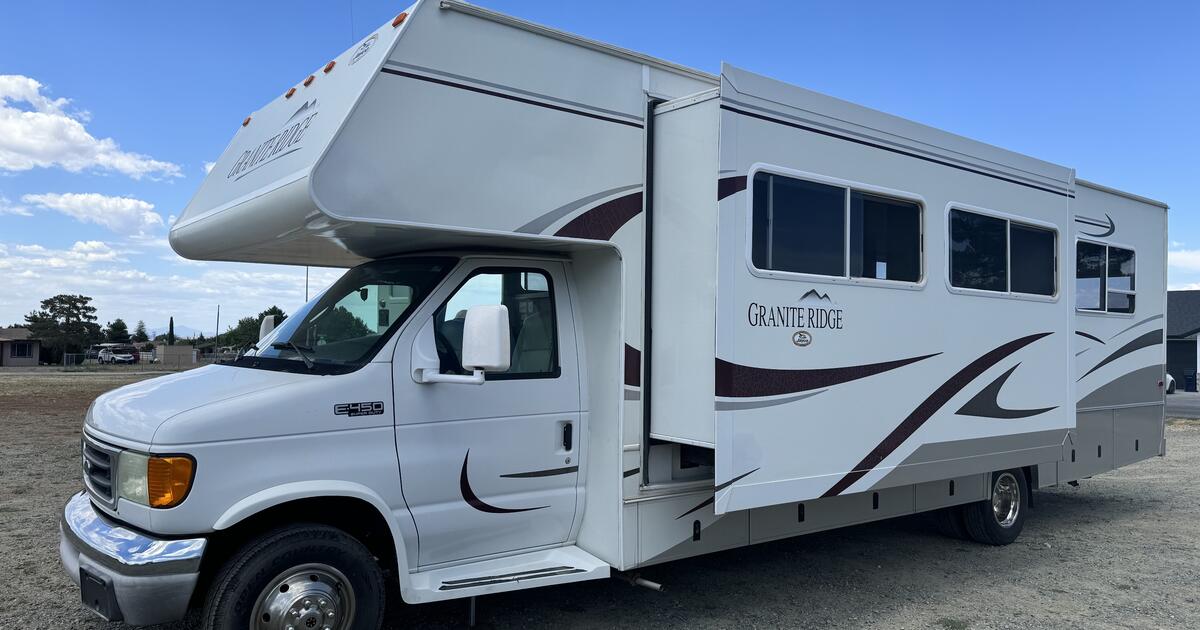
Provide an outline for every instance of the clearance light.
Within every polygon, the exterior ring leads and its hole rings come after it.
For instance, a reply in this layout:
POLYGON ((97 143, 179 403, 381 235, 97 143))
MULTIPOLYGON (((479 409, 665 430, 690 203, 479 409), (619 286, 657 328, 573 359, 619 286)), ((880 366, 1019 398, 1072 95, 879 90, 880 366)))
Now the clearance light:
POLYGON ((246 127, 251 121, 251 116, 247 116, 244 120, 242 124, 243 127, 246 127))
POLYGON ((285 98, 291 98, 294 94, 296 92, 296 88, 292 87, 284 94, 285 98))
POLYGON ((307 88, 315 79, 315 75, 309 75, 304 81, 302 85, 307 88))
POLYGON ((327 74, 333 69, 336 63, 335 61, 331 61, 324 67, 323 72, 327 74))
POLYGON ((404 22, 408 16, 407 12, 402 12, 393 20, 392 25, 393 27, 397 27, 404 23, 404 22))

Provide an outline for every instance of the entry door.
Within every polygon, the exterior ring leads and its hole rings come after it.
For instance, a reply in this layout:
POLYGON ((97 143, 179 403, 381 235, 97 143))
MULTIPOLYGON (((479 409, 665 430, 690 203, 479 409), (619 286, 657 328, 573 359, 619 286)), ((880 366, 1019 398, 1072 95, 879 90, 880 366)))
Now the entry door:
POLYGON ((569 538, 576 512, 581 429, 580 392, 575 339, 563 263, 551 262, 516 263, 509 261, 470 261, 452 275, 441 292, 407 329, 394 361, 397 448, 405 500, 414 517, 419 539, 418 563, 423 566, 564 543, 569 538), (510 318, 511 367, 504 373, 489 373, 482 385, 447 383, 417 384, 412 377, 412 352, 431 357, 434 346, 442 373, 466 374, 461 365, 463 322, 468 308, 483 304, 505 304, 510 318))

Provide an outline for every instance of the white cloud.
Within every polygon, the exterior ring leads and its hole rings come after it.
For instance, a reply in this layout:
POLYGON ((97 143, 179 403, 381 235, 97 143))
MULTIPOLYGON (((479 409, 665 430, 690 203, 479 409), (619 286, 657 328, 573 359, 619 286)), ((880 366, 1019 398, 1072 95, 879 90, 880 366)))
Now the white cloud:
POLYGON ((22 200, 26 203, 57 211, 81 222, 100 225, 120 234, 135 236, 142 236, 164 225, 162 217, 154 211, 154 204, 131 197, 114 197, 93 193, 46 193, 23 195, 22 200))
POLYGON ((65 98, 53 99, 43 94, 43 85, 34 79, 20 75, 0 75, 0 171, 24 171, 36 168, 60 167, 72 173, 90 169, 119 172, 135 179, 146 177, 181 177, 182 173, 178 165, 141 154, 123 151, 112 138, 96 138, 87 131, 85 125, 91 118, 85 111, 68 111, 69 100, 65 98))
POLYGON ((1170 268, 1188 272, 1200 272, 1200 250, 1177 249, 1168 251, 1168 267, 1170 268))
POLYGON ((215 166, 215 162, 204 162, 203 167, 206 174, 211 172, 215 166))
MULTIPOLYGON (((203 330, 206 335, 212 335, 218 303, 221 308, 221 326, 223 330, 239 318, 258 313, 275 303, 290 314, 303 304, 305 293, 304 267, 215 262, 206 263, 202 266, 163 266, 156 256, 133 260, 122 244, 100 241, 77 241, 70 248, 60 249, 32 243, 0 243, 0 277, 4 278, 5 291, 0 296, 0 322, 20 321, 24 314, 36 308, 40 300, 58 293, 77 293, 93 297, 101 322, 121 317, 130 323, 143 319, 149 327, 163 325, 173 316, 177 326, 184 325, 203 330)), ((310 297, 315 296, 342 274, 344 270, 312 268, 310 276, 310 297)))
POLYGON ((1192 282, 1194 283, 1176 284, 1169 284, 1168 289, 1169 291, 1190 290, 1200 290, 1200 283, 1192 282))
POLYGON ((4 214, 23 216, 31 216, 32 214, 26 206, 17 205, 12 202, 6 197, 0 194, 0 215, 6 215, 4 214))

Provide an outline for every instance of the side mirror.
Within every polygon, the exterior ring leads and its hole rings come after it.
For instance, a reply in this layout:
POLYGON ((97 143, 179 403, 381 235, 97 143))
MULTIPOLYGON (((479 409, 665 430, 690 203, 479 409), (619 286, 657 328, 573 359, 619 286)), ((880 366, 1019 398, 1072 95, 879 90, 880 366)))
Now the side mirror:
POLYGON ((266 315, 260 324, 258 339, 260 341, 272 332, 276 326, 276 315, 266 315))
POLYGON ((503 305, 476 305, 468 310, 464 323, 462 354, 462 364, 465 369, 476 371, 505 371, 510 367, 511 355, 509 320, 507 307, 503 305))
POLYGON ((467 312, 463 324, 462 365, 473 373, 469 375, 441 374, 439 366, 439 361, 435 345, 432 319, 427 322, 418 335, 418 342, 414 344, 412 358, 413 378, 416 383, 451 383, 481 385, 485 383, 485 371, 505 371, 510 367, 511 354, 508 311, 504 305, 481 305, 470 308, 467 312))

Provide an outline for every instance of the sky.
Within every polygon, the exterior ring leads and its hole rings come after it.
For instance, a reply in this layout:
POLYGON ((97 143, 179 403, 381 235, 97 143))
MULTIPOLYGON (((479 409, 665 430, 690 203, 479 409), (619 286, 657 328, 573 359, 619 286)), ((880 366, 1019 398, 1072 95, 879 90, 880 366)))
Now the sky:
MULTIPOLYGON (((24 2, 8 4, 0 28, 0 326, 18 322, 44 298, 62 292, 93 296, 101 324, 118 317, 155 328, 174 322, 211 334, 221 307, 221 329, 274 303, 291 313, 305 301, 305 268, 184 260, 171 251, 166 233, 245 117, 405 8, 408 3, 379 0, 210 2, 24 2)), ((592 2, 478 0, 481 6, 714 73, 723 62, 1075 169, 1079 177, 1170 203, 1169 288, 1200 288, 1200 225, 1193 183, 1200 175, 1200 114, 1200 37, 1200 2, 1024 2, 592 2)), ((339 270, 312 268, 308 290, 314 294, 337 278, 339 270)))

